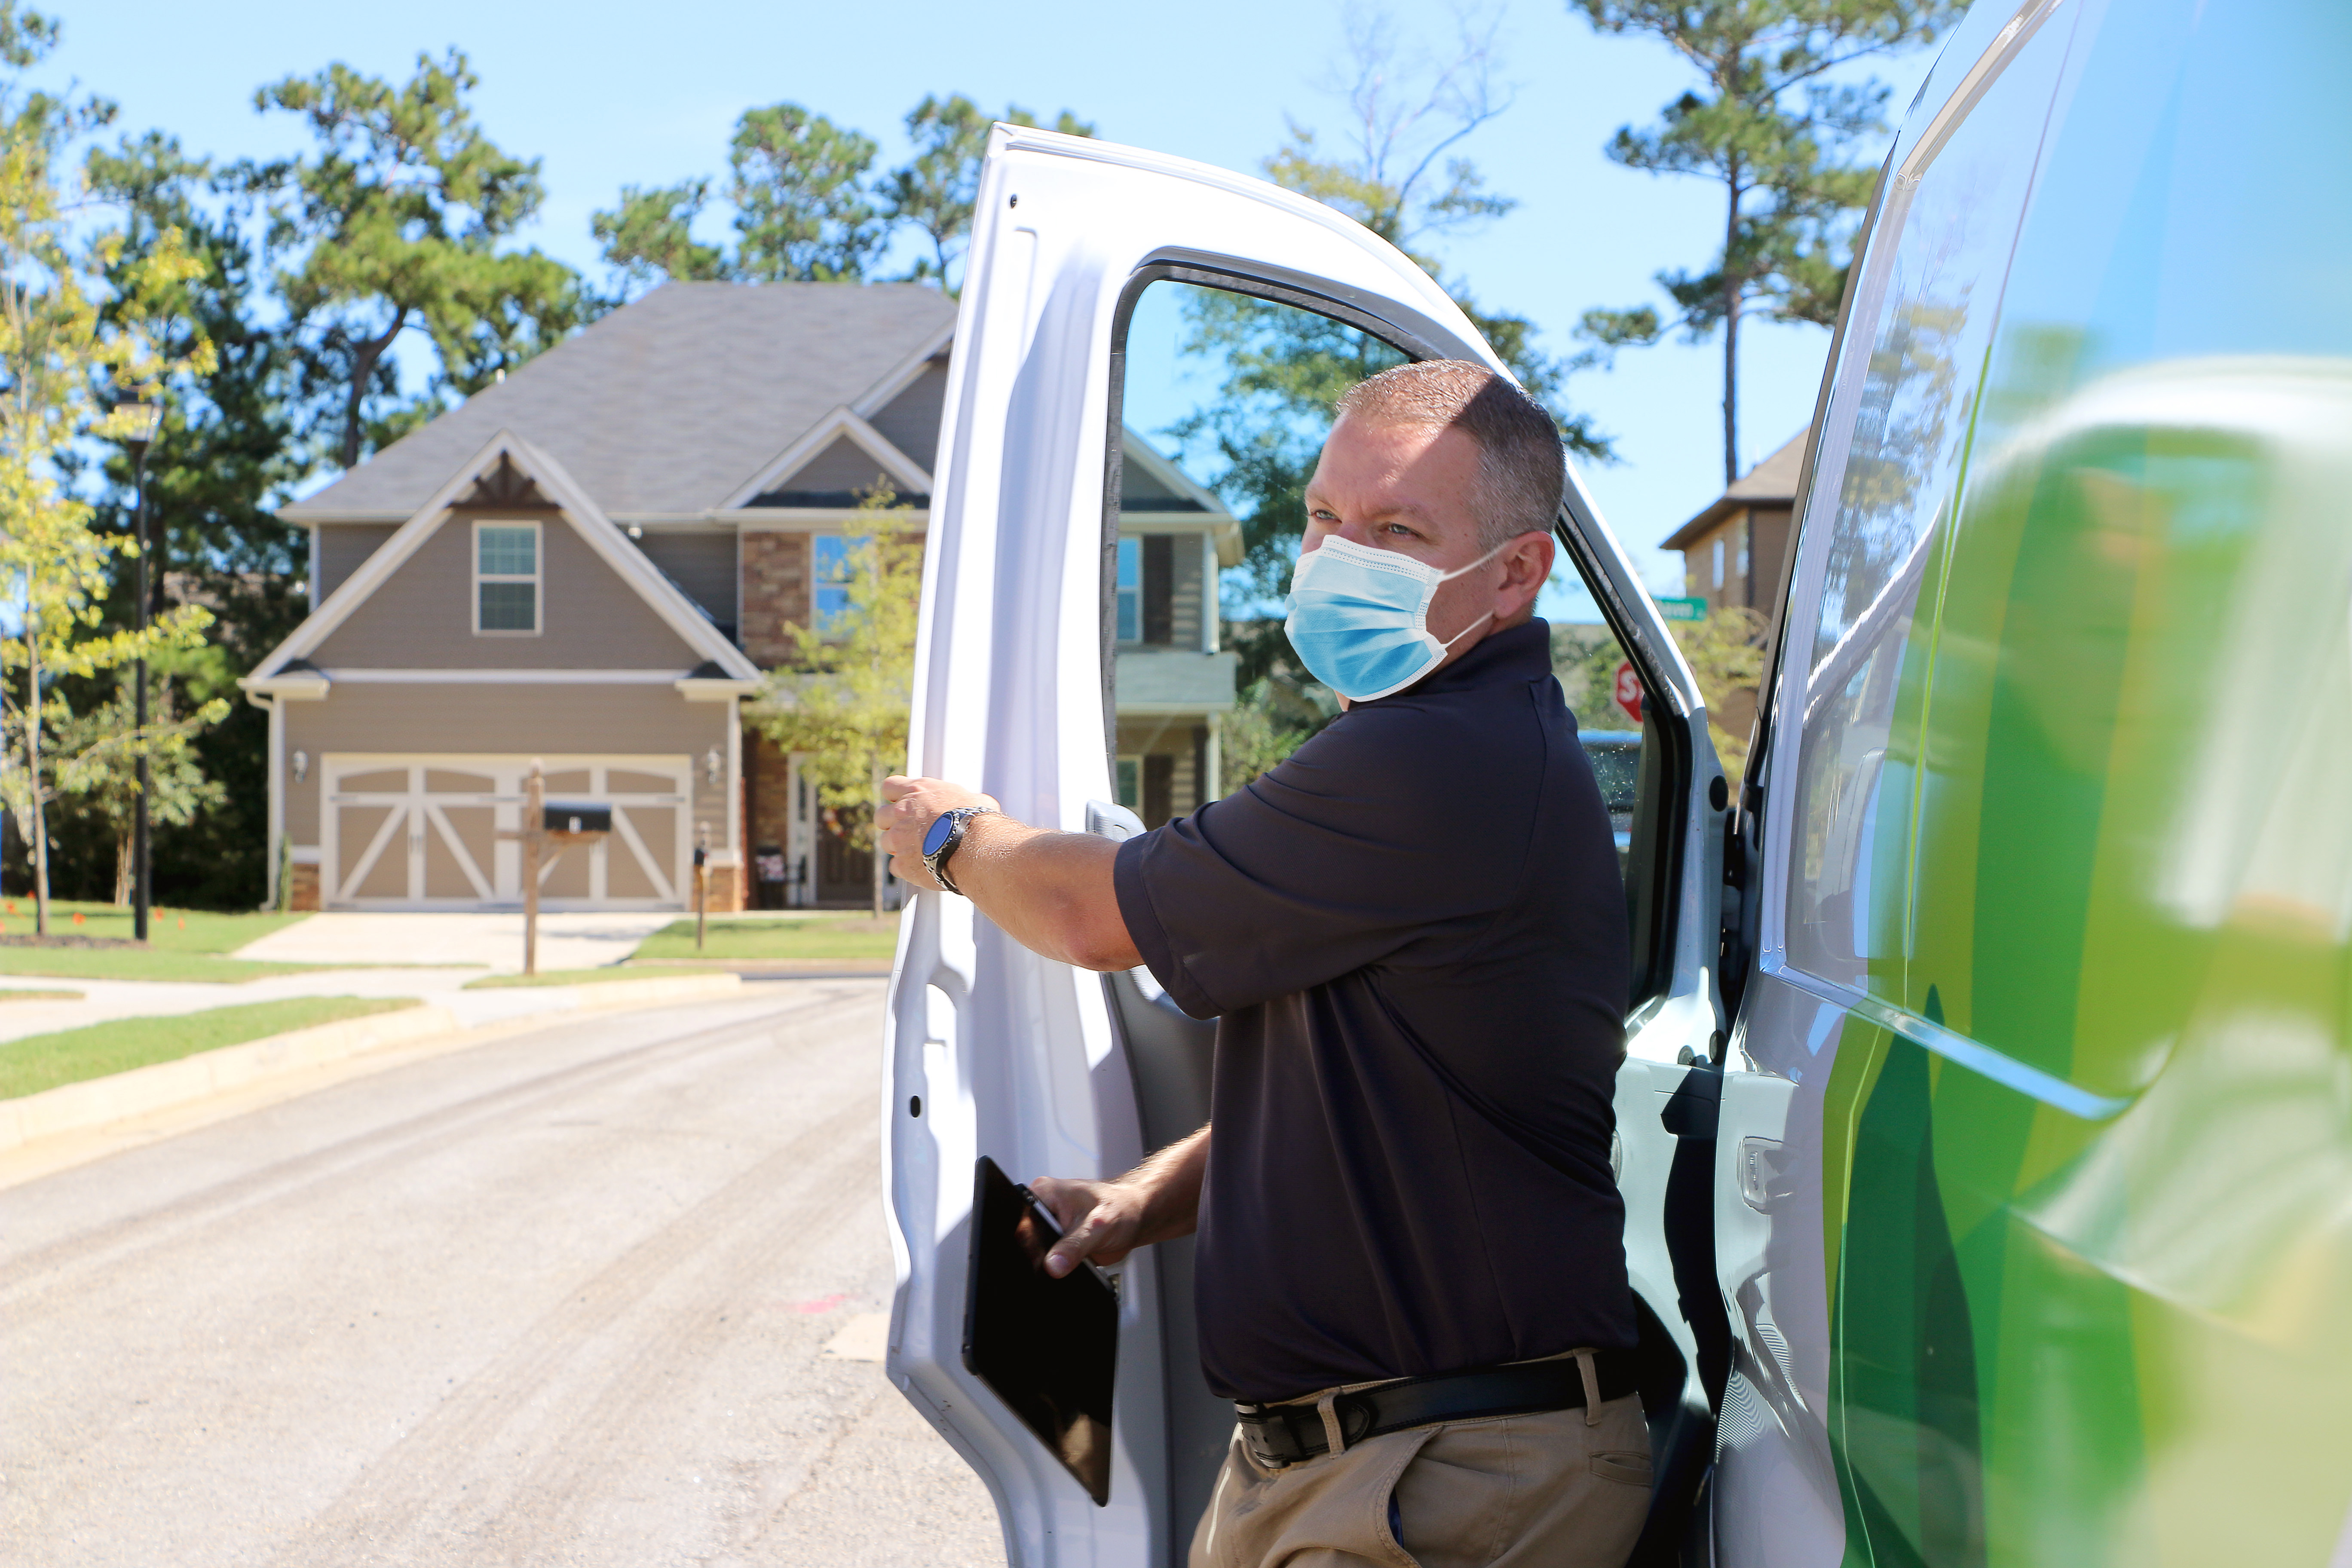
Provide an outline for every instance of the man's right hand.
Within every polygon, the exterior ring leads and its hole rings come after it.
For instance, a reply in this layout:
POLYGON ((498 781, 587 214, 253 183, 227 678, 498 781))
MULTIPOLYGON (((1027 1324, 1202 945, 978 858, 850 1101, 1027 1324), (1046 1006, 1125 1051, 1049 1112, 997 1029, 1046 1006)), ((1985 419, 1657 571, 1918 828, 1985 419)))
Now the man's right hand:
POLYGON ((1053 1278, 1066 1277, 1083 1260, 1104 1266, 1117 1264, 1138 1247, 1188 1235, 1195 1228, 1211 1130, 1207 1127, 1152 1155, 1134 1170, 1116 1180, 1041 1177, 1030 1188, 1060 1225, 1063 1235, 1047 1254, 1045 1268, 1053 1278))
POLYGON ((1104 1266, 1118 1263, 1139 1244, 1147 1196, 1124 1182, 1045 1177, 1032 1183, 1032 1190, 1060 1224, 1063 1235, 1047 1254, 1045 1269, 1056 1279, 1068 1275, 1082 1259, 1104 1266))

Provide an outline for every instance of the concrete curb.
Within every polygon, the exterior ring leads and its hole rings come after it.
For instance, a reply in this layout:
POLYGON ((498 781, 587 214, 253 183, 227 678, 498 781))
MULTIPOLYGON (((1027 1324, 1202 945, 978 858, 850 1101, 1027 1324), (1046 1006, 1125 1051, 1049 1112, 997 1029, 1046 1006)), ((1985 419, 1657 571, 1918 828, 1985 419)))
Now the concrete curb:
POLYGON ((445 1041, 456 1047, 509 1036, 577 1013, 721 997, 741 992, 742 981, 731 973, 586 984, 572 987, 572 1005, 467 1029, 446 1005, 427 1005, 317 1026, 76 1083, 0 1103, 0 1154, 30 1142, 161 1112, 388 1047, 445 1041))

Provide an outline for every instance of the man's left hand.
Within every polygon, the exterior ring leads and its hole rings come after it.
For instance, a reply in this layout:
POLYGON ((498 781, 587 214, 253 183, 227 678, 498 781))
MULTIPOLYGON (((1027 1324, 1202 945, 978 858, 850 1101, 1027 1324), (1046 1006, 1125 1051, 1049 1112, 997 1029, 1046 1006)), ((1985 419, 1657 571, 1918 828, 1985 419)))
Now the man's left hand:
POLYGON ((909 886, 925 890, 940 890, 923 862, 922 844, 934 820, 946 811, 960 806, 982 806, 992 810, 1001 809, 994 798, 942 780, 891 774, 881 783, 885 803, 877 811, 876 825, 896 876, 909 886))

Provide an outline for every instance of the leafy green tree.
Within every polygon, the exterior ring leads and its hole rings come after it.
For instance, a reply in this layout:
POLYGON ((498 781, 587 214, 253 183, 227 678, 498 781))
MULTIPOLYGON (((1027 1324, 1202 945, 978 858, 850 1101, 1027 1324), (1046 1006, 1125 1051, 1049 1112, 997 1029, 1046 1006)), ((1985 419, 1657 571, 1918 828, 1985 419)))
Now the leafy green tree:
MULTIPOLYGON (((58 759, 47 747, 46 688, 61 677, 89 678, 145 656, 196 643, 213 617, 200 605, 171 608, 144 633, 104 629, 114 558, 135 545, 93 526, 93 508, 64 482, 79 443, 118 438, 131 423, 118 404, 129 395, 155 398, 166 383, 212 371, 215 351, 201 336, 184 337, 170 353, 172 295, 202 268, 176 231, 166 230, 128 264, 122 230, 85 226, 59 174, 53 118, 16 116, 0 132, 0 585, 13 602, 13 625, 0 639, 0 689, 23 767, 8 771, 7 786, 21 803, 17 819, 33 861, 37 930, 46 931, 48 896, 47 804, 57 794, 58 759)), ((0 59, 26 52, 11 18, 0 18, 0 59)))
POLYGON ((1743 713, 1751 721, 1764 659, 1763 641, 1768 624, 1761 613, 1743 605, 1717 605, 1704 620, 1669 623, 1674 637, 1699 685, 1708 713, 1710 736, 1727 778, 1737 781, 1744 771, 1751 728, 1731 729, 1725 721, 1727 716, 1743 713))
POLYGON ((370 446, 439 411, 438 385, 417 409, 399 410, 396 367, 386 354, 404 330, 420 329, 431 338, 442 363, 441 385, 469 395, 568 333, 594 309, 572 270, 542 253, 499 248, 538 209, 543 195, 538 163, 505 153, 478 127, 467 97, 479 85, 463 53, 453 49, 440 62, 420 54, 415 77, 397 87, 338 63, 310 78, 290 77, 258 90, 255 107, 300 115, 317 143, 309 156, 236 165, 229 183, 267 201, 268 253, 290 263, 277 273, 277 289, 311 355, 313 386, 328 399, 337 461, 354 467, 370 446), (370 414, 394 416, 371 430, 370 414))
MULTIPOLYGON (((730 199, 736 207, 737 250, 695 240, 690 228, 709 201, 712 181, 702 177, 658 187, 624 186, 615 207, 593 214, 591 228, 625 297, 665 279, 857 281, 873 278, 896 234, 911 228, 929 247, 902 276, 908 281, 936 281, 950 295, 958 292, 991 121, 968 97, 927 95, 905 119, 915 153, 907 163, 867 182, 879 148, 875 140, 790 103, 749 111, 740 119, 730 146, 730 199)), ((1068 134, 1091 136, 1095 128, 1065 110, 1053 128, 1068 134)), ((1003 119, 1023 126, 1039 123, 1032 112, 1013 105, 1003 119)))
POLYGON ((604 260, 620 269, 625 280, 623 293, 669 279, 690 281, 719 280, 729 276, 730 263, 723 247, 694 240, 689 226, 708 201, 709 181, 701 177, 662 187, 623 186, 617 207, 592 215, 592 235, 602 245, 604 260))
POLYGON ((1302 721, 1297 689, 1285 688, 1270 676, 1252 683, 1239 693, 1235 706, 1221 716, 1219 732, 1221 766, 1220 795, 1230 795, 1245 787, 1286 759, 1330 716, 1315 710, 1311 721, 1302 721))
POLYGON ((730 141, 730 198, 736 208, 737 275, 751 281, 859 281, 887 243, 887 228, 864 184, 879 149, 875 140, 789 102, 744 112, 730 141))
POLYGON ((55 788, 67 813, 85 820, 101 835, 113 853, 113 903, 127 904, 131 895, 133 823, 139 793, 136 763, 143 749, 150 762, 150 818, 153 828, 181 827, 227 804, 225 785, 206 777, 192 743, 196 734, 227 714, 229 700, 215 697, 183 713, 167 679, 151 673, 148 727, 142 735, 136 723, 131 682, 121 680, 110 700, 87 712, 69 714, 55 724, 53 744, 59 760, 55 788))
POLYGON ((1619 347, 1650 345, 1677 328, 1693 342, 1723 331, 1722 426, 1726 483, 1737 478, 1738 333, 1744 316, 1832 325, 1841 300, 1853 228, 1871 190, 1874 171, 1855 156, 1862 143, 1883 129, 1884 85, 1832 80, 1841 67, 1931 42, 1965 7, 1955 0, 1569 0, 1601 33, 1647 34, 1666 44, 1696 70, 1703 83, 1665 106, 1654 126, 1621 128, 1605 149, 1612 161, 1647 173, 1698 175, 1720 185, 1725 202, 1720 242, 1712 259, 1699 269, 1665 268, 1655 275, 1677 313, 1668 321, 1654 306, 1587 311, 1581 331, 1605 355, 1619 347))
MULTIPOLYGON (((992 122, 971 100, 959 93, 944 99, 929 94, 906 116, 905 125, 917 151, 908 163, 885 174, 878 187, 887 221, 912 227, 931 244, 932 255, 916 259, 908 280, 936 279, 950 296, 960 293, 963 252, 974 215, 979 178, 992 122)), ((1092 137, 1097 128, 1066 109, 1057 117, 1052 128, 1065 134, 1092 137)), ((1013 125, 1034 126, 1040 123, 1029 110, 1011 105, 1000 119, 1013 125)))
POLYGON ((845 607, 823 623, 789 626, 796 648, 793 666, 772 672, 751 712, 751 720, 781 750, 803 754, 800 772, 853 847, 866 848, 872 859, 873 914, 882 916, 887 858, 871 826, 882 779, 906 760, 923 542, 910 513, 886 487, 861 500, 859 526, 866 531, 849 552, 845 607))

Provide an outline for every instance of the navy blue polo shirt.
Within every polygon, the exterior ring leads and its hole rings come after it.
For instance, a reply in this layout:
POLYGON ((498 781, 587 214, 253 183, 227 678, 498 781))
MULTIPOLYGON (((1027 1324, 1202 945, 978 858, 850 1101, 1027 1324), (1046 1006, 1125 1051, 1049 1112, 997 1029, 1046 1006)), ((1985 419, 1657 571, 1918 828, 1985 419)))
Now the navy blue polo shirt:
POLYGON ((1489 637, 1420 686, 1351 709, 1248 788, 1120 846, 1116 890, 1129 932, 1155 976, 1192 1016, 1217 1018, 1211 1149, 1197 1243, 1197 1305, 1204 1372, 1222 1396, 1268 1402, 1347 1383, 1455 1371, 1636 1341, 1622 1244, 1623 1209, 1610 1166, 1614 1074, 1622 1058, 1631 941, 1609 817, 1550 667, 1549 626, 1539 619, 1489 637))

